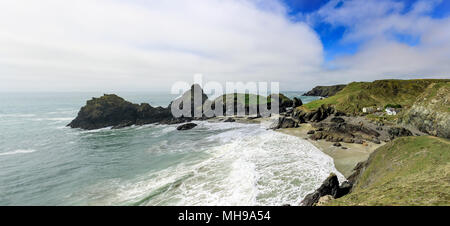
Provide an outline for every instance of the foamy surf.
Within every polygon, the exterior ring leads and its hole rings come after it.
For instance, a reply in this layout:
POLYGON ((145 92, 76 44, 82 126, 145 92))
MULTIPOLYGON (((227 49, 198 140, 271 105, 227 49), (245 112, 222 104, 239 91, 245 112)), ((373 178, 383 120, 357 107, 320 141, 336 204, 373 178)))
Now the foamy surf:
MULTIPOLYGON (((283 134, 263 128, 259 125, 249 125, 234 123, 217 123, 199 122, 198 130, 223 131, 217 134, 212 134, 204 138, 210 142, 215 141, 217 145, 212 147, 196 147, 202 150, 199 156, 163 170, 139 176, 133 180, 123 181, 106 181, 91 187, 90 193, 102 194, 102 198, 94 201, 100 205, 122 204, 135 205, 235 205, 281 205, 285 204, 298 205, 307 194, 316 189, 331 172, 336 173, 341 181, 344 177, 335 169, 332 158, 323 153, 307 141, 293 136, 283 134)), ((169 150, 175 147, 165 142, 164 149, 169 150)), ((194 142, 190 145, 200 145, 194 142)))
POLYGON ((19 154, 23 154, 32 153, 36 151, 37 150, 31 149, 23 149, 25 150, 20 149, 18 150, 16 150, 8 152, 0 153, 0 156, 11 155, 19 154))

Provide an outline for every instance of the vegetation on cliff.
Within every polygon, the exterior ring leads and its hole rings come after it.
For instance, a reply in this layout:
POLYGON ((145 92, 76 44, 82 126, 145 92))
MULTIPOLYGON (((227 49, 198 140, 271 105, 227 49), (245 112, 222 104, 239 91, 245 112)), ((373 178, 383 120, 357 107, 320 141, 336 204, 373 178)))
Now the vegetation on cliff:
POLYGON ((379 80, 372 82, 353 82, 349 84, 335 95, 321 100, 317 100, 304 105, 305 108, 311 110, 319 108, 323 104, 334 106, 338 111, 354 114, 358 114, 362 112, 362 108, 372 106, 385 106, 389 104, 396 105, 400 105, 405 108, 411 107, 419 96, 433 83, 441 83, 450 82, 450 80, 426 79, 417 79, 413 80, 379 80))
POLYGON ((417 99, 417 100, 410 109, 406 111, 402 119, 402 123, 412 125, 416 127, 421 131, 432 135, 446 138, 450 138, 450 82, 443 83, 439 83, 431 84, 417 99))
POLYGON ((329 97, 334 95, 347 86, 345 85, 334 85, 332 86, 317 86, 312 89, 312 90, 305 93, 304 96, 314 96, 329 97))
POLYGON ((405 137, 399 138, 381 147, 374 152, 365 163, 359 165, 358 175, 354 176, 356 180, 352 191, 349 195, 331 201, 326 205, 406 205, 410 206, 415 205, 450 205, 450 142, 448 139, 429 136, 420 136, 418 137, 405 137))

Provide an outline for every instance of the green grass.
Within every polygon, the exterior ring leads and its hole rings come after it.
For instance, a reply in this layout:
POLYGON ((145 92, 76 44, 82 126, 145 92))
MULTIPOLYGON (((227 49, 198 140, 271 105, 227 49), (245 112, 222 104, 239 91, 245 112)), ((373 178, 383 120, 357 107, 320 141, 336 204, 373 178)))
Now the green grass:
POLYGON ((226 94, 221 96, 216 99, 224 103, 225 104, 227 103, 227 99, 229 98, 234 101, 235 99, 238 104, 242 104, 246 106, 270 103, 271 99, 260 95, 252 94, 235 93, 233 94, 226 94))
POLYGON ((369 165, 360 177, 351 194, 327 203, 331 205, 412 205, 450 205, 450 140, 442 138, 427 136, 419 137, 407 137, 399 138, 381 147, 374 152, 369 159, 369 165))
POLYGON ((400 105, 407 108, 412 106, 418 96, 424 92, 431 83, 448 83, 450 80, 426 79, 417 79, 415 80, 379 80, 372 82, 354 82, 349 84, 342 90, 335 95, 321 100, 317 100, 304 105, 304 107, 310 110, 316 109, 324 104, 333 105, 337 110, 348 113, 355 114, 361 113, 363 107, 376 106, 382 107, 391 104, 400 105))

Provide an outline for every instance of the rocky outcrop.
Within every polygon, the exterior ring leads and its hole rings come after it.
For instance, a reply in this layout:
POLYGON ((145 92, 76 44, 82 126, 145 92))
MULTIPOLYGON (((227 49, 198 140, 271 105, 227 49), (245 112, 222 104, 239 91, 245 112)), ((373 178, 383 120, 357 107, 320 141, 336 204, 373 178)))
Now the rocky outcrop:
POLYGON ((298 127, 298 121, 297 121, 290 117, 281 116, 280 118, 279 116, 277 123, 271 128, 273 129, 290 128, 294 128, 298 127))
POLYGON ((79 128, 89 130, 97 129, 106 127, 121 128, 137 124, 140 125, 158 122, 165 120, 170 120, 172 116, 169 109, 159 108, 161 107, 155 108, 147 104, 142 104, 140 105, 131 103, 116 95, 112 94, 106 94, 99 98, 94 98, 86 102, 86 105, 81 108, 77 116, 68 126, 72 128, 79 128))
POLYGON ((314 96, 329 97, 334 95, 346 87, 346 85, 334 85, 332 86, 317 86, 312 89, 313 90, 306 92, 308 93, 302 94, 305 96, 314 96))
POLYGON ((388 133, 390 137, 391 141, 392 140, 398 137, 411 136, 413 136, 412 132, 407 129, 400 127, 391 127, 393 128, 389 128, 388 133))
POLYGON ((235 122, 235 119, 231 118, 227 118, 227 119, 223 121, 225 122, 235 122))
POLYGON ((208 101, 208 97, 204 92, 202 88, 197 84, 193 84, 190 89, 190 90, 187 91, 180 97, 171 102, 168 109, 172 109, 172 105, 177 106, 177 110, 183 111, 185 110, 187 111, 182 113, 184 113, 184 117, 189 118, 196 118, 198 119, 204 117, 204 113, 203 115, 204 110, 203 108, 206 101, 208 101))
POLYGON ((305 206, 312 206, 316 205, 321 197, 329 195, 334 198, 334 199, 339 198, 349 193, 351 189, 352 185, 348 182, 344 182, 340 187, 338 179, 336 175, 332 173, 323 183, 317 190, 312 193, 307 195, 303 200, 300 205, 305 206))
MULTIPOLYGON (((278 93, 280 94, 272 94, 270 95, 271 101, 275 101, 279 103, 280 110, 281 109, 283 109, 294 106, 293 105, 293 100, 292 100, 284 95, 285 94, 278 93)), ((282 112, 281 110, 280 112, 282 112)))
POLYGON ((187 123, 182 125, 181 125, 177 127, 177 130, 189 130, 194 128, 198 125, 194 123, 187 123))
POLYGON ((422 132, 435 136, 446 138, 450 138, 450 108, 447 106, 450 106, 450 82, 443 83, 431 84, 417 100, 413 105, 406 113, 402 120, 403 124, 412 125, 422 132))
POLYGON ((320 128, 316 132, 309 137, 314 140, 319 140, 323 139, 330 142, 334 142, 355 143, 362 144, 364 140, 373 142, 377 142, 380 135, 377 131, 362 125, 358 125, 350 124, 343 122, 344 123, 326 122, 319 123, 315 123, 312 125, 316 128, 320 128))
POLYGON ((313 111, 307 111, 300 109, 295 109, 292 115, 292 117, 296 119, 300 122, 302 123, 309 122, 319 122, 336 113, 338 112, 332 107, 326 105, 322 105, 317 109, 313 111))
POLYGON ((292 101, 293 101, 293 103, 292 107, 295 108, 303 105, 303 103, 301 99, 296 97, 294 97, 292 101))

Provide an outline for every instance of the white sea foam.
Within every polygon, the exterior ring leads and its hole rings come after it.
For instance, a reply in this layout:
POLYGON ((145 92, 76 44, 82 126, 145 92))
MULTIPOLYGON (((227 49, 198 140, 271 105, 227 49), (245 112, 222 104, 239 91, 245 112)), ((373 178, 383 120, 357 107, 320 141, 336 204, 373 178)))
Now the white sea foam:
POLYGON ((26 118, 34 117, 37 115, 33 114, 0 114, 0 117, 11 117, 26 118))
POLYGON ((36 151, 37 150, 31 149, 19 149, 17 150, 16 150, 8 152, 0 153, 0 156, 10 155, 21 154, 32 153, 36 151))
MULTIPOLYGON (((191 162, 187 162, 139 177, 129 181, 112 181, 101 186, 109 192, 102 191, 102 200, 96 200, 96 204, 136 203, 142 205, 281 205, 285 204, 298 205, 305 196, 320 186, 324 179, 332 172, 337 174, 340 180, 345 179, 335 168, 332 158, 326 155, 308 142, 299 138, 264 129, 257 125, 238 125, 202 122, 198 126, 216 130, 218 125, 224 128, 228 126, 236 128, 207 138, 219 141, 217 146, 204 150, 205 157, 191 162), (110 197, 104 193, 111 193, 110 197)), ((172 148, 169 143, 167 148, 172 148)))

